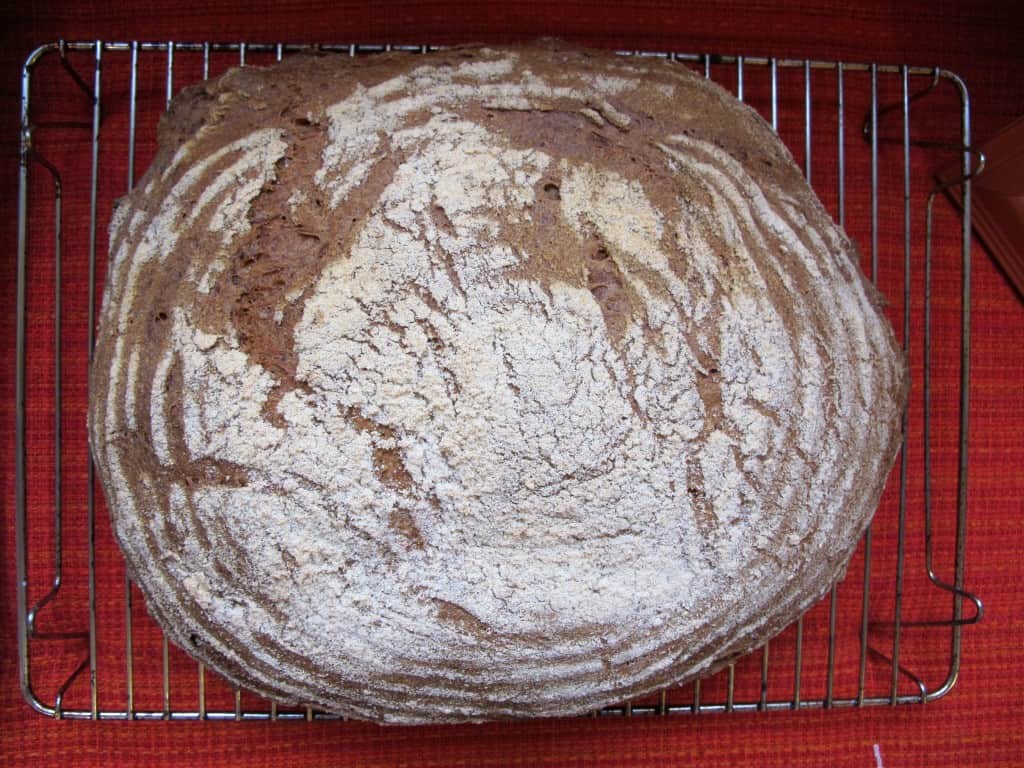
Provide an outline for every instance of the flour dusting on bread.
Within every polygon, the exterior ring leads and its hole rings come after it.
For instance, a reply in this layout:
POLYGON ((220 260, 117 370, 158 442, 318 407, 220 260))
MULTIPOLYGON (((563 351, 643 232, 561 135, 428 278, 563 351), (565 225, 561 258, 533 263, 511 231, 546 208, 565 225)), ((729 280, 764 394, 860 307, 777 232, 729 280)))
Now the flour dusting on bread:
POLYGON ((282 702, 308 704, 355 717, 400 722, 458 721, 582 712, 697 676, 772 636, 811 604, 839 577, 874 509, 899 443, 907 371, 876 295, 860 274, 854 249, 804 182, 784 147, 754 112, 675 62, 633 59, 546 43, 505 49, 459 48, 421 56, 299 57, 267 69, 243 68, 183 92, 162 125, 161 151, 138 189, 120 204, 111 229, 111 265, 91 382, 90 439, 119 542, 152 612, 175 642, 229 678, 282 702))

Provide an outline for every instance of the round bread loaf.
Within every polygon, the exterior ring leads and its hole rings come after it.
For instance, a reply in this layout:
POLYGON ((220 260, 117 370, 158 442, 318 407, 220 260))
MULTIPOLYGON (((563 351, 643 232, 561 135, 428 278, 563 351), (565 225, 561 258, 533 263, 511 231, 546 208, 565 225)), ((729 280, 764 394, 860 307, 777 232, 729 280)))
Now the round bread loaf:
POLYGON ((707 673, 779 632, 839 579, 879 499, 898 446, 908 375, 879 296, 860 273, 854 247, 828 216, 777 137, 756 113, 678 63, 578 50, 547 42, 514 48, 457 48, 424 55, 298 56, 271 68, 239 68, 181 93, 160 126, 160 152, 135 190, 119 203, 112 221, 109 272, 91 379, 90 440, 119 543, 150 610, 174 642, 224 676, 282 703, 308 704, 348 716, 396 722, 454 721, 580 713, 707 673))

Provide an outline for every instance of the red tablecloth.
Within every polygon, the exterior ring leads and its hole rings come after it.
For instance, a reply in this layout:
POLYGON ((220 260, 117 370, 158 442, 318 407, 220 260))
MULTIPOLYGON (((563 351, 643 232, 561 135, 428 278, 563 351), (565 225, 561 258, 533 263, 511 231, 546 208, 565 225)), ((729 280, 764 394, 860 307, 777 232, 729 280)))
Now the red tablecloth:
POLYGON ((0 144, 5 171, 0 182, 4 258, 0 260, 2 342, 0 549, 8 566, 1 586, 0 763, 7 765, 390 765, 504 765, 745 764, 779 766, 1024 765, 1024 587, 1022 583, 1024 471, 1024 307, 979 244, 975 243, 970 508, 966 582, 986 600, 985 621, 964 631, 962 678, 949 696, 926 706, 636 719, 575 719, 449 727, 387 728, 358 724, 58 722, 31 712, 18 693, 14 566, 13 377, 17 163, 18 67, 34 45, 58 39, 427 42, 501 41, 551 35, 600 47, 728 53, 940 65, 962 74, 972 91, 974 137, 981 142, 1024 111, 1024 15, 1010 3, 881 3, 877 4, 748 2, 713 7, 670 3, 544 2, 485 4, 413 1, 383 4, 310 2, 214 1, 186 10, 183 3, 160 0, 148 3, 69 2, 4 4, 0 61, 0 144))

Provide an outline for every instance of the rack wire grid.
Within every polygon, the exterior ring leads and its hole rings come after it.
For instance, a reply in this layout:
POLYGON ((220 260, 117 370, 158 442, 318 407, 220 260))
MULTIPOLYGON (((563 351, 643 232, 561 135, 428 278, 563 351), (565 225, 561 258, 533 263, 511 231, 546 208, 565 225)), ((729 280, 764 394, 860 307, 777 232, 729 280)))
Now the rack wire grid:
MULTIPOLYGON (((759 111, 779 134, 834 217, 861 246, 865 270, 890 300, 888 311, 910 361, 913 379, 912 401, 903 420, 904 444, 883 499, 843 581, 784 633, 709 678, 595 712, 595 716, 851 707, 932 702, 953 689, 960 669, 962 627, 981 620, 982 603, 964 587, 967 517, 970 320, 970 181, 985 161, 971 146, 968 89, 957 75, 941 68, 620 50, 623 55, 662 56, 714 79, 759 111), (935 169, 943 162, 954 164, 953 181, 936 182, 935 169), (954 185, 963 207, 956 209, 941 193, 954 185)), ((31 707, 52 718, 306 720, 333 717, 311 709, 287 709, 232 686, 170 645, 146 613, 141 595, 125 574, 95 482, 85 434, 87 383, 110 210, 155 151, 157 119, 177 89, 235 65, 265 64, 310 49, 357 57, 392 50, 426 52, 435 46, 63 41, 41 46, 27 58, 22 73, 20 184, 18 214, 16 357, 16 553, 20 686, 31 707)))

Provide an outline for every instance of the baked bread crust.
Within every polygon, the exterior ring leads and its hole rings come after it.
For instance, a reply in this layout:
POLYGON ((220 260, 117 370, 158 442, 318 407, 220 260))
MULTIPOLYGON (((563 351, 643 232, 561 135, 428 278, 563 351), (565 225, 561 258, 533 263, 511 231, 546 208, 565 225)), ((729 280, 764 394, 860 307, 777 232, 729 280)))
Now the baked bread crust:
POLYGON ((856 251, 806 184, 784 146, 755 112, 677 63, 577 49, 546 41, 508 48, 457 48, 424 55, 298 56, 266 69, 246 67, 182 91, 160 126, 160 152, 134 192, 119 202, 111 226, 110 265, 91 377, 90 440, 117 538, 150 610, 173 642, 228 678, 283 703, 308 704, 353 717, 396 722, 437 722, 580 713, 708 673, 780 631, 839 579, 877 504, 899 444, 907 371, 878 295, 859 270, 856 251))

